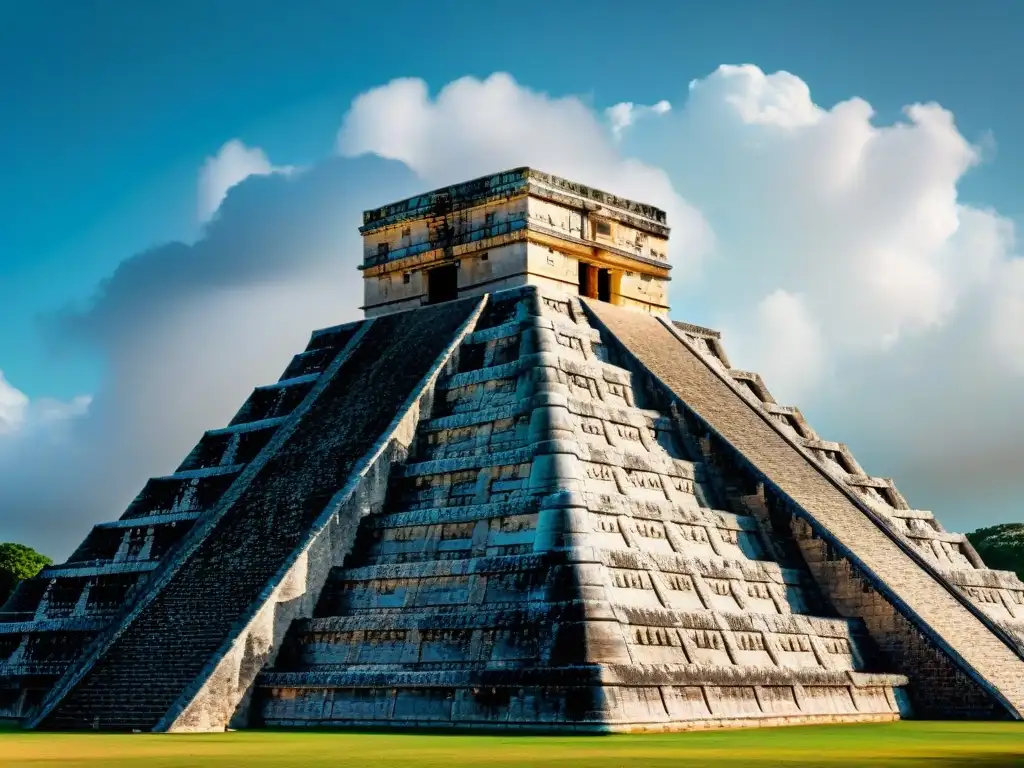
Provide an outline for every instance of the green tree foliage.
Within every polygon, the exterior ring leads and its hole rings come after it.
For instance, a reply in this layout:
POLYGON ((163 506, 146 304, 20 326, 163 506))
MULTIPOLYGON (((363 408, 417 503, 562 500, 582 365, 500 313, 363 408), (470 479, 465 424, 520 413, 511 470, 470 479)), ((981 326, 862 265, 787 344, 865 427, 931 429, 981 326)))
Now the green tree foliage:
POLYGON ((24 545, 13 543, 0 543, 0 606, 4 603, 19 581, 36 575, 43 567, 52 563, 49 558, 24 545))
POLYGON ((1024 580, 1024 523, 1010 523, 979 529, 966 535, 968 539, 988 566, 994 569, 1015 571, 1020 579, 1024 580))

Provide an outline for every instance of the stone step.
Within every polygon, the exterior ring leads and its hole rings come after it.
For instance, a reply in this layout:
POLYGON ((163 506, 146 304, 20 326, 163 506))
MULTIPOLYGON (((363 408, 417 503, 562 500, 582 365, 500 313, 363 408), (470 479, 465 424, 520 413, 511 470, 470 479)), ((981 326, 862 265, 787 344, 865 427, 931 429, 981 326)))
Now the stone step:
POLYGON ((326 368, 337 351, 337 347, 322 347, 317 349, 307 350, 294 356, 279 380, 281 382, 309 375, 318 375, 326 368))
POLYGON ((158 564, 156 560, 137 560, 133 561, 115 562, 105 561, 94 564, 80 563, 70 563, 45 567, 38 576, 43 579, 82 577, 93 577, 107 575, 144 573, 154 570, 158 564))
MULTIPOLYGON (((260 687, 298 688, 397 687, 439 687, 480 685, 483 681, 500 686, 539 684, 544 685, 577 685, 594 684, 599 680, 606 684, 641 684, 647 686, 700 684, 735 685, 738 679, 735 666, 708 664, 652 664, 644 667, 642 678, 635 669, 626 665, 593 665, 574 667, 554 667, 532 666, 520 669, 505 667, 419 671, 387 669, 376 670, 342 669, 321 672, 301 671, 277 671, 265 673, 259 680, 260 687)), ((759 684, 850 685, 881 685, 898 686, 906 683, 906 676, 880 673, 866 673, 849 670, 823 670, 776 667, 750 668, 759 684)))
MULTIPOLYGON (((152 478, 121 519, 98 524, 64 565, 52 572, 53 585, 36 587, 33 580, 24 583, 17 596, 11 598, 18 610, 0 616, 2 632, 9 637, 21 632, 35 644, 76 634, 78 644, 63 642, 58 646, 65 651, 81 649, 90 636, 106 628, 137 588, 196 521, 212 509, 246 463, 255 458, 288 417, 281 415, 208 430, 172 476, 152 478)), ((304 385, 333 359, 362 323, 351 324, 313 333, 308 350, 296 356, 276 386, 304 385)), ((32 662, 32 670, 24 673, 52 677, 63 672, 68 663, 32 662)), ((0 682, 14 672, 11 666, 0 668, 0 682)), ((46 689, 42 678, 36 677, 32 685, 35 690, 46 689)))
MULTIPOLYGON (((854 568, 883 598, 886 607, 878 606, 880 622, 867 622, 877 640, 891 653, 898 654, 918 642, 942 653, 952 669, 971 678, 998 708, 1015 718, 1024 717, 1024 662, 997 626, 914 553, 843 486, 832 479, 753 405, 740 395, 734 383, 710 366, 684 342, 678 332, 658 319, 590 301, 587 309, 621 346, 621 352, 641 366, 728 450, 733 451, 779 498, 787 502, 816 538, 821 536, 827 550, 841 553, 834 565, 817 567, 825 589, 849 612, 876 611, 867 597, 855 599, 849 589, 865 590, 843 581, 845 569, 854 568), (911 637, 896 637, 898 623, 881 621, 886 611, 898 613, 919 633, 911 637)), ((925 652, 899 658, 918 687, 927 688, 932 679, 925 652)), ((811 539, 805 539, 805 553, 812 550, 811 539)))
POLYGON ((122 520, 146 517, 158 514, 202 513, 213 508, 239 473, 235 471, 228 473, 213 473, 191 478, 183 478, 167 477, 150 479, 122 516, 122 520))
POLYGON ((201 688, 202 680, 216 668, 223 647, 257 615, 268 597, 268 587, 310 535, 310 527, 323 516, 335 493, 345 486, 358 462, 387 435, 402 407, 479 304, 475 300, 442 305, 422 312, 398 314, 372 320, 349 354, 336 360, 299 412, 297 420, 263 464, 250 468, 252 480, 191 538, 174 564, 151 582, 147 592, 113 634, 109 633, 92 653, 80 659, 48 697, 33 724, 56 729, 129 726, 143 730, 168 729, 201 688))
POLYGON ((372 612, 314 618, 293 624, 292 631, 295 637, 322 635, 331 643, 331 637, 364 633, 366 642, 386 642, 389 634, 431 630, 491 630, 510 633, 529 631, 532 627, 615 617, 627 634, 633 629, 710 630, 768 634, 774 636, 812 636, 816 638, 846 639, 867 635, 863 623, 856 619, 816 617, 803 614, 709 611, 685 611, 651 607, 640 610, 634 605, 594 600, 570 600, 566 601, 540 601, 481 606, 469 613, 457 606, 427 606, 402 609, 382 609, 372 612))
POLYGON ((204 434, 211 435, 230 435, 259 430, 275 428, 281 425, 288 419, 285 415, 276 417, 244 422, 215 429, 209 430, 204 434))
POLYGON ((198 519, 201 513, 197 511, 157 514, 134 518, 116 520, 99 523, 95 527, 101 529, 127 529, 166 525, 174 523, 192 522, 198 519))
POLYGON ((30 632, 36 633, 53 632, 94 632, 106 627, 106 619, 84 616, 73 616, 64 618, 52 619, 45 618, 36 620, 7 622, 3 620, 3 614, 0 614, 0 635, 20 634, 30 632))
POLYGON ((308 374, 310 375, 296 377, 256 388, 239 411, 232 419, 228 426, 234 426, 244 423, 260 421, 289 415, 305 398, 312 389, 321 374, 308 374))
MULTIPOLYGON (((803 571, 784 568, 775 562, 732 559, 717 556, 699 557, 674 553, 640 551, 633 549, 607 550, 590 547, 578 547, 517 555, 497 556, 474 556, 456 559, 439 559, 426 561, 342 566, 332 570, 332 581, 362 582, 411 581, 444 577, 467 577, 472 575, 509 574, 524 572, 545 572, 554 578, 556 569, 586 564, 600 564, 607 568, 697 576, 705 579, 799 585, 807 582, 803 571)), ((601 579, 587 583, 604 586, 605 582, 601 579)))

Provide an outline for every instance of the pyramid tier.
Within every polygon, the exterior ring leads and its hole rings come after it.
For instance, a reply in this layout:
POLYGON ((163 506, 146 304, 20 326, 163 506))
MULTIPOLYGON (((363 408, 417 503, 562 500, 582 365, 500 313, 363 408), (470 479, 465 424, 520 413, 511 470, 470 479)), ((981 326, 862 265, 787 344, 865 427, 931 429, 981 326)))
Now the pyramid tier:
POLYGON ((23 581, 0 611, 0 717, 22 718, 32 715, 56 680, 142 591, 151 573, 174 556, 177 546, 196 523, 207 517, 248 466, 258 459, 276 432, 310 391, 318 377, 358 331, 361 322, 314 331, 305 351, 295 356, 277 383, 255 389, 228 427, 208 431, 173 474, 150 479, 119 520, 97 524, 66 562, 44 568, 37 577, 23 581))
POLYGON ((410 461, 393 468, 385 506, 362 520, 352 553, 331 572, 312 619, 294 623, 275 665, 261 674, 261 716, 266 724, 566 728, 603 731, 894 718, 907 706, 902 677, 886 673, 861 622, 834 617, 792 545, 781 547, 755 517, 721 508, 723 483, 693 454, 676 420, 633 387, 633 375, 610 362, 599 334, 589 326, 578 303, 530 290, 503 293, 460 348, 458 369, 437 383, 433 414, 420 421, 410 461), (514 298, 519 307, 510 321, 506 304, 514 298))
MULTIPOLYGON (((479 302, 468 301, 413 314, 397 315, 366 323, 328 367, 260 458, 191 534, 162 571, 148 581, 140 598, 79 658, 45 700, 33 723, 47 728, 160 729, 162 721, 174 722, 204 685, 241 628, 264 608, 267 598, 299 555, 300 549, 332 519, 334 497, 363 470, 361 460, 392 433, 395 416, 429 376, 479 302)), ((252 417, 266 419, 269 412, 261 408, 252 417)))
POLYGON ((862 617, 886 654, 915 681, 918 703, 929 708, 982 716, 1024 717, 1024 660, 1017 640, 966 596, 858 496, 807 456, 805 450, 769 417, 740 394, 740 386, 697 353, 681 331, 669 323, 595 302, 587 308, 616 340, 617 350, 647 379, 647 384, 674 398, 694 431, 701 430, 706 455, 745 479, 755 492, 751 507, 775 522, 776 530, 789 527, 821 589, 842 614, 862 617))
POLYGON ((964 534, 947 532, 932 512, 912 508, 891 479, 871 476, 863 469, 846 445, 822 439, 796 407, 778 405, 759 374, 731 368, 718 332, 676 321, 673 326, 686 338, 694 352, 713 368, 728 376, 737 384, 740 395, 770 415, 773 423, 780 425, 787 436, 805 449, 805 454, 875 511, 894 533, 909 543, 930 567, 1000 626, 1024 654, 1024 585, 1014 572, 988 569, 964 534))

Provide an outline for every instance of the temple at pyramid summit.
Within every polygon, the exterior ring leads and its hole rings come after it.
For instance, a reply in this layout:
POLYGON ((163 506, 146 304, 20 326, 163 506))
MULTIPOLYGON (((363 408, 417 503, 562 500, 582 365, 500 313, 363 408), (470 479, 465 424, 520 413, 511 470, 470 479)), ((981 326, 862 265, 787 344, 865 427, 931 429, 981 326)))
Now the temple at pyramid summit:
POLYGON ((947 532, 930 512, 912 508, 890 480, 867 474, 844 445, 817 434, 796 408, 776 403, 758 374, 732 369, 717 332, 669 318, 666 215, 659 209, 522 167, 366 211, 362 222, 365 319, 315 332, 276 382, 257 386, 228 425, 207 431, 177 469, 148 481, 121 517, 95 525, 69 559, 22 583, 0 611, 0 715, 39 730, 210 731, 249 727, 450 728, 596 733, 930 718, 1021 719, 1024 714, 1024 585, 1013 574, 988 569, 963 535, 947 532))

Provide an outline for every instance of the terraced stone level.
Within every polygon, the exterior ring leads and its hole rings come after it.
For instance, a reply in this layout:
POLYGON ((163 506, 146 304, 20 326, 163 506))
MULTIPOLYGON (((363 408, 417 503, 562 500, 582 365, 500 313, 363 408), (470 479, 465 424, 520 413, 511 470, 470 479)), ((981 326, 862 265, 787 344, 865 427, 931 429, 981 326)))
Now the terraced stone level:
POLYGON ((36 577, 23 582, 0 610, 0 717, 19 718, 32 715, 51 686, 141 591, 152 572, 169 557, 194 524, 208 515, 244 470, 258 456, 293 409, 308 394, 317 377, 360 328, 360 322, 314 332, 306 349, 293 359, 277 384, 255 389, 228 427, 208 431, 173 474, 151 479, 119 520, 97 524, 66 562, 46 568, 36 577))
MULTIPOLYGON (((214 522, 182 552, 182 559, 162 582, 151 584, 149 594, 92 655, 79 659, 79 666, 44 706, 41 725, 48 728, 153 729, 170 713, 181 695, 192 688, 250 608, 260 602, 263 590, 298 546, 364 454, 376 442, 477 302, 469 301, 413 314, 392 316, 371 322, 353 349, 337 358, 320 390, 312 393, 293 430, 256 471, 250 483, 219 511, 214 522)), ((258 418, 265 419, 269 414, 260 408, 258 418)))
POLYGON ((838 617, 824 600, 792 542, 789 557, 757 519, 743 510, 723 508, 725 481, 711 474, 664 405, 634 387, 632 374, 612 363, 600 336, 587 322, 576 299, 528 288, 494 294, 475 332, 464 340, 450 374, 436 385, 433 414, 423 414, 409 462, 393 468, 384 508, 362 520, 352 552, 329 576, 313 618, 294 623, 275 665, 260 677, 262 722, 276 726, 431 726, 627 730, 894 718, 906 707, 902 676, 884 674, 862 622, 838 617))
POLYGON ((587 306, 642 367, 710 429, 726 449, 736 453, 763 481, 759 494, 767 490, 789 502, 794 534, 815 576, 838 609, 846 615, 862 617, 888 656, 916 681, 919 705, 947 712, 992 716, 997 711, 1019 719, 1024 711, 1024 664, 1011 637, 1000 636, 998 626, 957 594, 951 586, 908 553, 882 523, 857 506, 825 472, 782 436, 781 432, 710 367, 706 361, 660 320, 593 302, 587 306))
POLYGON ((779 405, 770 393, 764 381, 755 373, 735 369, 730 366, 718 332, 676 321, 672 325, 688 339, 693 349, 707 364, 737 382, 741 396, 767 413, 774 423, 779 424, 788 436, 806 449, 806 455, 878 513, 894 533, 909 543, 941 579, 954 587, 997 623, 1024 654, 1024 585, 1014 572, 988 569, 964 534, 947 532, 931 511, 913 509, 890 478, 868 476, 846 445, 821 438, 796 407, 779 405))

